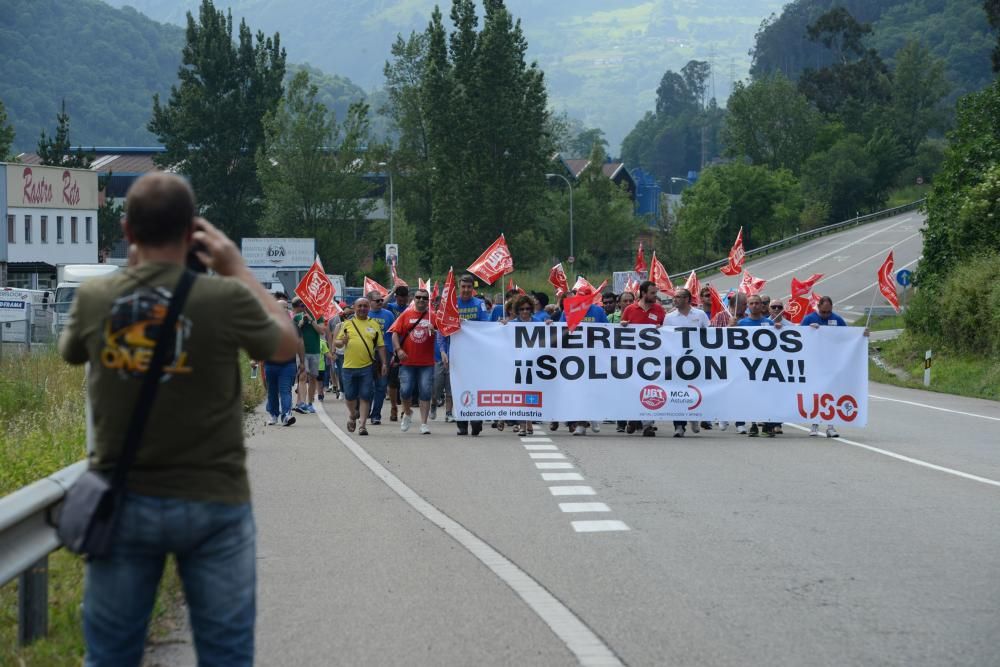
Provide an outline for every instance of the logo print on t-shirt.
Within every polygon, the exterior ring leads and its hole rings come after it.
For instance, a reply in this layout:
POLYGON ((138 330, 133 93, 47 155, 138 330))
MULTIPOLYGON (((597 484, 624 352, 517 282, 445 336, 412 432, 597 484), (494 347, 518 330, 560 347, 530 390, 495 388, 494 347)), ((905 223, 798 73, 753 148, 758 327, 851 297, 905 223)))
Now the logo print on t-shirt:
POLYGON ((422 323, 418 323, 413 328, 412 332, 410 333, 410 337, 414 343, 421 343, 427 340, 427 327, 422 323))
MULTIPOLYGON (((171 292, 165 288, 140 287, 133 292, 115 300, 104 326, 104 347, 101 352, 101 363, 105 368, 118 370, 124 377, 142 377, 148 369, 156 342, 161 334, 161 326, 169 307, 171 292)), ((193 370, 188 363, 188 353, 184 346, 189 341, 192 322, 181 314, 176 325, 176 333, 173 345, 167 352, 163 374, 164 381, 177 374, 189 374, 193 370)))

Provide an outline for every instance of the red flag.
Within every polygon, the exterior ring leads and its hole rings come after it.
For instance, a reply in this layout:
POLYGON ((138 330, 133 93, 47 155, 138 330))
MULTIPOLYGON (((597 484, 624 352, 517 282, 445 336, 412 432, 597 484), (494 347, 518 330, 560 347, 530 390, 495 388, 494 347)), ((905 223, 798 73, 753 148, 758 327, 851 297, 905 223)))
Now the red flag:
POLYGON ((390 262, 390 270, 394 288, 400 286, 408 286, 408 284, 400 278, 397 275, 395 262, 390 262))
POLYGON ((366 298, 370 292, 375 291, 384 297, 388 296, 389 290, 378 283, 374 280, 366 276, 365 276, 363 285, 364 295, 366 298))
POLYGON ((645 273, 648 269, 644 257, 642 240, 639 244, 636 257, 634 271, 638 273, 645 273))
POLYGON ((700 282, 694 270, 692 270, 685 284, 685 288, 688 289, 691 296, 691 305, 700 306, 700 293, 701 289, 700 282))
POLYGON ((331 300, 324 317, 328 322, 334 317, 342 314, 343 310, 340 306, 335 298, 331 299, 331 300))
POLYGON ((430 295, 430 302, 433 304, 437 299, 439 295, 439 283, 436 281, 434 284, 433 289, 430 295))
POLYGON ((586 315, 589 309, 593 304, 592 294, 585 293, 566 298, 563 302, 564 312, 569 331, 572 332, 580 323, 586 315))
POLYGON ((472 264, 468 267, 468 271, 490 284, 494 283, 497 279, 513 271, 513 260, 503 234, 472 264))
POLYGON ((823 274, 814 274, 804 281, 799 281, 793 277, 791 281, 791 296, 794 297, 804 296, 810 292, 812 288, 823 276, 823 274))
POLYGON ((555 293, 557 297, 564 293, 569 291, 568 280, 561 263, 559 263, 551 268, 548 282, 553 285, 556 291, 555 293))
POLYGON ((893 251, 890 250, 888 256, 878 270, 878 286, 881 293, 893 307, 897 313, 901 311, 893 279, 894 262, 893 251))
POLYGON ((579 276, 574 284, 573 289, 574 291, 578 290, 582 287, 586 287, 593 291, 594 289, 593 285, 583 276, 579 276))
POLYGON ((295 294, 302 299, 303 303, 313 316, 318 319, 324 317, 335 294, 335 287, 325 273, 318 255, 312 265, 295 289, 295 294))
POLYGON ((726 310, 725 304, 715 287, 711 284, 707 286, 711 295, 711 314, 710 316, 713 321, 717 314, 726 310))
POLYGON ((430 290, 430 285, 429 280, 425 281, 422 278, 418 277, 418 289, 423 290, 430 290))
POLYGON ((656 257, 655 250, 651 259, 649 275, 649 280, 655 284, 660 292, 672 297, 674 294, 675 289, 665 269, 656 257))
POLYGON ((766 280, 753 277, 749 272, 745 272, 739 287, 739 291, 746 293, 748 296, 756 294, 763 290, 763 289, 766 284, 766 280))
POLYGON ((742 235, 742 226, 735 241, 728 257, 728 264, 719 270, 725 275, 734 276, 742 272, 745 256, 742 235))
POLYGON ((450 268, 443 287, 440 307, 437 314, 437 320, 432 323, 443 335, 448 336, 458 331, 461 327, 461 317, 457 305, 457 295, 454 278, 453 270, 450 268))
POLYGON ((600 286, 596 289, 592 303, 595 305, 602 305, 602 298, 603 291, 607 284, 607 280, 604 280, 600 286))
POLYGON ((786 305, 784 313, 786 319, 797 325, 801 323, 805 316, 814 311, 818 305, 820 296, 814 292, 808 297, 801 295, 791 298, 786 305))

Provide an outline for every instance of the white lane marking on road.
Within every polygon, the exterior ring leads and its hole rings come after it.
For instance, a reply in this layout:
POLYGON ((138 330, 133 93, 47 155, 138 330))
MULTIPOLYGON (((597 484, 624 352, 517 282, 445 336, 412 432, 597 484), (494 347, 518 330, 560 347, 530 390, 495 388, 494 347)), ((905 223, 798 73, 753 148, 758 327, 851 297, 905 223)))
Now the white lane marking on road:
MULTIPOLYGON (((845 444, 860 448, 905 462, 959 477, 993 486, 1000 487, 1000 481, 982 477, 968 473, 938 465, 932 463, 854 441, 840 437, 835 439, 839 443, 845 444)), ((809 431, 809 428, 785 422, 785 425, 803 431, 809 431)))
POLYGON ((541 460, 548 459, 552 460, 555 459, 564 459, 567 457, 563 454, 558 452, 536 452, 528 454, 531 459, 541 460))
POLYGON ((560 510, 565 513, 577 513, 600 512, 611 512, 610 508, 605 503, 597 502, 591 502, 587 503, 559 503, 560 510))
POLYGON ((557 451, 557 446, 552 444, 527 444, 523 447, 529 451, 557 451))
MULTIPOLYGON (((889 249, 893 249, 897 246, 921 234, 918 232, 886 248, 884 248, 878 252, 836 273, 824 276, 821 280, 817 281, 816 285, 823 283, 827 283, 830 279, 834 278, 854 269, 862 264, 883 256, 889 249)), ((782 297, 783 300, 792 297, 789 294, 782 297)), ((837 298, 838 302, 845 300, 847 298, 837 298)), ((913 260, 907 264, 910 264, 918 260, 913 260)), ((773 280, 774 278, 768 279, 773 280)))
POLYGON ((552 442, 551 438, 543 437, 523 437, 519 439, 523 443, 550 443, 552 442))
POLYGON ((332 434, 373 473, 415 510, 446 533, 473 555, 511 588, 529 607, 564 643, 581 665, 606 666, 621 666, 621 662, 608 646, 576 615, 529 575, 492 547, 428 502, 372 457, 337 426, 320 403, 317 413, 321 421, 332 434))
POLYGON ((583 481, 584 477, 578 473, 541 473, 542 481, 583 481))
POLYGON ((536 468, 541 470, 564 469, 573 469, 573 464, 569 462, 536 462, 535 464, 536 468))
POLYGON ((596 491, 591 486, 550 486, 549 489, 553 496, 591 495, 596 495, 596 491))
POLYGON ((994 421, 1000 421, 1000 418, 983 415, 962 411, 955 410, 917 402, 903 400, 869 394, 869 398, 905 404, 918 407, 946 412, 959 415, 977 418, 994 421))
POLYGON ((617 531, 627 531, 631 529, 623 522, 615 520, 595 520, 591 521, 572 521, 571 524, 576 532, 594 532, 617 531))
POLYGON ((830 252, 811 259, 807 262, 797 267, 768 279, 773 280, 794 274, 821 260, 834 256, 843 250, 859 244, 872 237, 890 230, 903 223, 905 221, 901 220, 894 224, 862 237, 852 242, 842 246, 830 252))
MULTIPOLYGON (((876 281, 853 293, 847 296, 838 298, 838 302, 846 301, 864 292, 877 287, 879 283, 876 281)), ((902 269, 914 264, 920 260, 922 256, 918 256, 916 259, 894 268, 894 270, 902 269)))

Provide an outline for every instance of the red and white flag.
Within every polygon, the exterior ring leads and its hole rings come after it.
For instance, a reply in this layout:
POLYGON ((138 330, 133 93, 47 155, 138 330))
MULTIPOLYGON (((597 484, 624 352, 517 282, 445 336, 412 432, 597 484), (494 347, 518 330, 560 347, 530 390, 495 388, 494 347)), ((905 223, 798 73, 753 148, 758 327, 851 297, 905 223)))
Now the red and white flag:
POLYGON ((721 268, 719 272, 729 276, 735 276, 742 272, 745 258, 742 235, 742 227, 741 227, 735 242, 729 253, 727 265, 721 268))
POLYGON ((336 290, 332 282, 326 275, 320 260, 317 255, 312 265, 295 289, 295 294, 302 300, 304 305, 316 319, 325 318, 330 302, 334 300, 336 290))
POLYGON ((364 293, 363 296, 367 297, 370 292, 375 291, 384 297, 388 296, 389 290, 367 276, 364 277, 363 288, 364 293))
POLYGON ((654 250, 651 260, 649 274, 649 280, 653 282, 657 287, 658 291, 667 295, 673 297, 675 289, 666 271, 661 262, 657 258, 654 250))
POLYGON ((436 312, 433 326, 444 335, 449 336, 461 329, 461 317, 457 305, 457 293, 454 278, 453 269, 450 268, 443 287, 440 305, 436 312))
POLYGON ((600 286, 596 289, 592 303, 595 305, 602 305, 603 292, 607 284, 607 280, 604 280, 600 286))
POLYGON ((897 313, 901 311, 895 285, 893 281, 894 262, 893 251, 890 250, 888 255, 878 270, 878 286, 879 290, 886 299, 893 307, 897 313))
POLYGON ((430 300, 433 304, 437 299, 439 295, 439 283, 436 281, 434 284, 433 289, 430 294, 430 300))
POLYGON ((644 257, 642 240, 641 242, 640 240, 638 248, 635 262, 634 271, 638 273, 646 273, 648 269, 644 257))
POLYGON ((491 284, 504 275, 511 273, 514 269, 512 256, 502 233, 499 238, 474 262, 468 267, 468 271, 491 284))
POLYGON ((793 298, 807 295, 811 291, 813 286, 823 277, 823 274, 814 274, 804 281, 800 281, 793 277, 791 281, 791 295, 793 298))
POLYGON ((594 289, 593 285, 584 277, 581 274, 578 278, 573 287, 573 290, 576 291, 583 287, 586 287, 593 291, 594 289))
POLYGON ((784 315, 786 319, 797 325, 801 323, 805 316, 814 311, 818 305, 821 296, 813 292, 808 296, 800 295, 790 299, 785 307, 784 315))
POLYGON ((566 298, 563 302, 564 313, 569 331, 572 332, 580 323, 586 315, 589 309, 593 304, 593 299, 592 294, 585 292, 585 293, 566 298))
POLYGON ((766 284, 766 280, 753 277, 749 272, 745 272, 739 286, 739 291, 744 293, 749 296, 757 294, 761 292, 766 284))
POLYGON ((430 288, 429 280, 425 282, 422 278, 418 277, 418 290, 429 290, 430 288))
POLYGON ((559 263, 551 268, 548 282, 554 286, 556 298, 562 294, 569 291, 568 283, 568 279, 561 263, 559 263))
POLYGON ((526 294, 525 290, 524 290, 514 283, 512 276, 509 280, 507 290, 505 291, 509 292, 512 290, 516 290, 521 296, 526 294))
POLYGON ((685 287, 689 292, 691 296, 691 305, 700 306, 700 293, 701 289, 700 282, 695 271, 692 270, 685 284, 685 287))
POLYGON ((711 312, 710 316, 713 320, 718 313, 725 311, 726 309, 724 302, 716 289, 712 284, 707 285, 711 295, 711 312))
POLYGON ((625 285, 624 290, 630 292, 636 296, 640 295, 639 294, 640 282, 630 277, 625 285))

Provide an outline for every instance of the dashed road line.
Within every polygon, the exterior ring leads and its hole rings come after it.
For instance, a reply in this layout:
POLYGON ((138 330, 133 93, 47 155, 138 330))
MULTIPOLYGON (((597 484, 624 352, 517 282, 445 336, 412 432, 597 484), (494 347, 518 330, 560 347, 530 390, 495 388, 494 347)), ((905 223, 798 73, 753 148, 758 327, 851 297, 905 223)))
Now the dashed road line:
POLYGON ((549 489, 553 496, 593 495, 597 495, 595 491, 591 486, 550 486, 549 489))
POLYGON ((627 531, 631 529, 623 522, 616 520, 589 520, 585 521, 572 521, 571 524, 576 532, 595 532, 618 531, 627 531))
POLYGON ((607 644, 571 610, 522 569, 459 523, 432 505, 381 464, 336 425, 321 404, 317 408, 317 414, 324 425, 355 457, 411 507, 429 521, 437 526, 474 556, 514 591, 572 652, 580 664, 594 667, 621 666, 621 662, 607 644))
POLYGON ((524 446, 526 450, 531 451, 554 451, 558 450, 557 446, 553 444, 537 444, 539 445, 526 444, 524 446))
POLYGON ((551 462, 544 461, 535 463, 536 468, 542 470, 565 469, 573 469, 573 464, 569 462, 551 462))
POLYGON ((578 473, 541 473, 542 481, 583 481, 584 477, 578 473))
POLYGON ((530 443, 534 442, 543 443, 550 443, 552 442, 551 438, 545 437, 533 437, 530 436, 526 437, 521 437, 520 439, 522 443, 530 443))
POLYGON ((559 503, 560 510, 565 513, 578 513, 601 512, 611 512, 610 508, 605 503, 597 502, 590 502, 586 503, 559 503))
POLYGON ((533 452, 528 454, 531 459, 541 460, 546 459, 566 459, 565 455, 559 452, 533 452))

